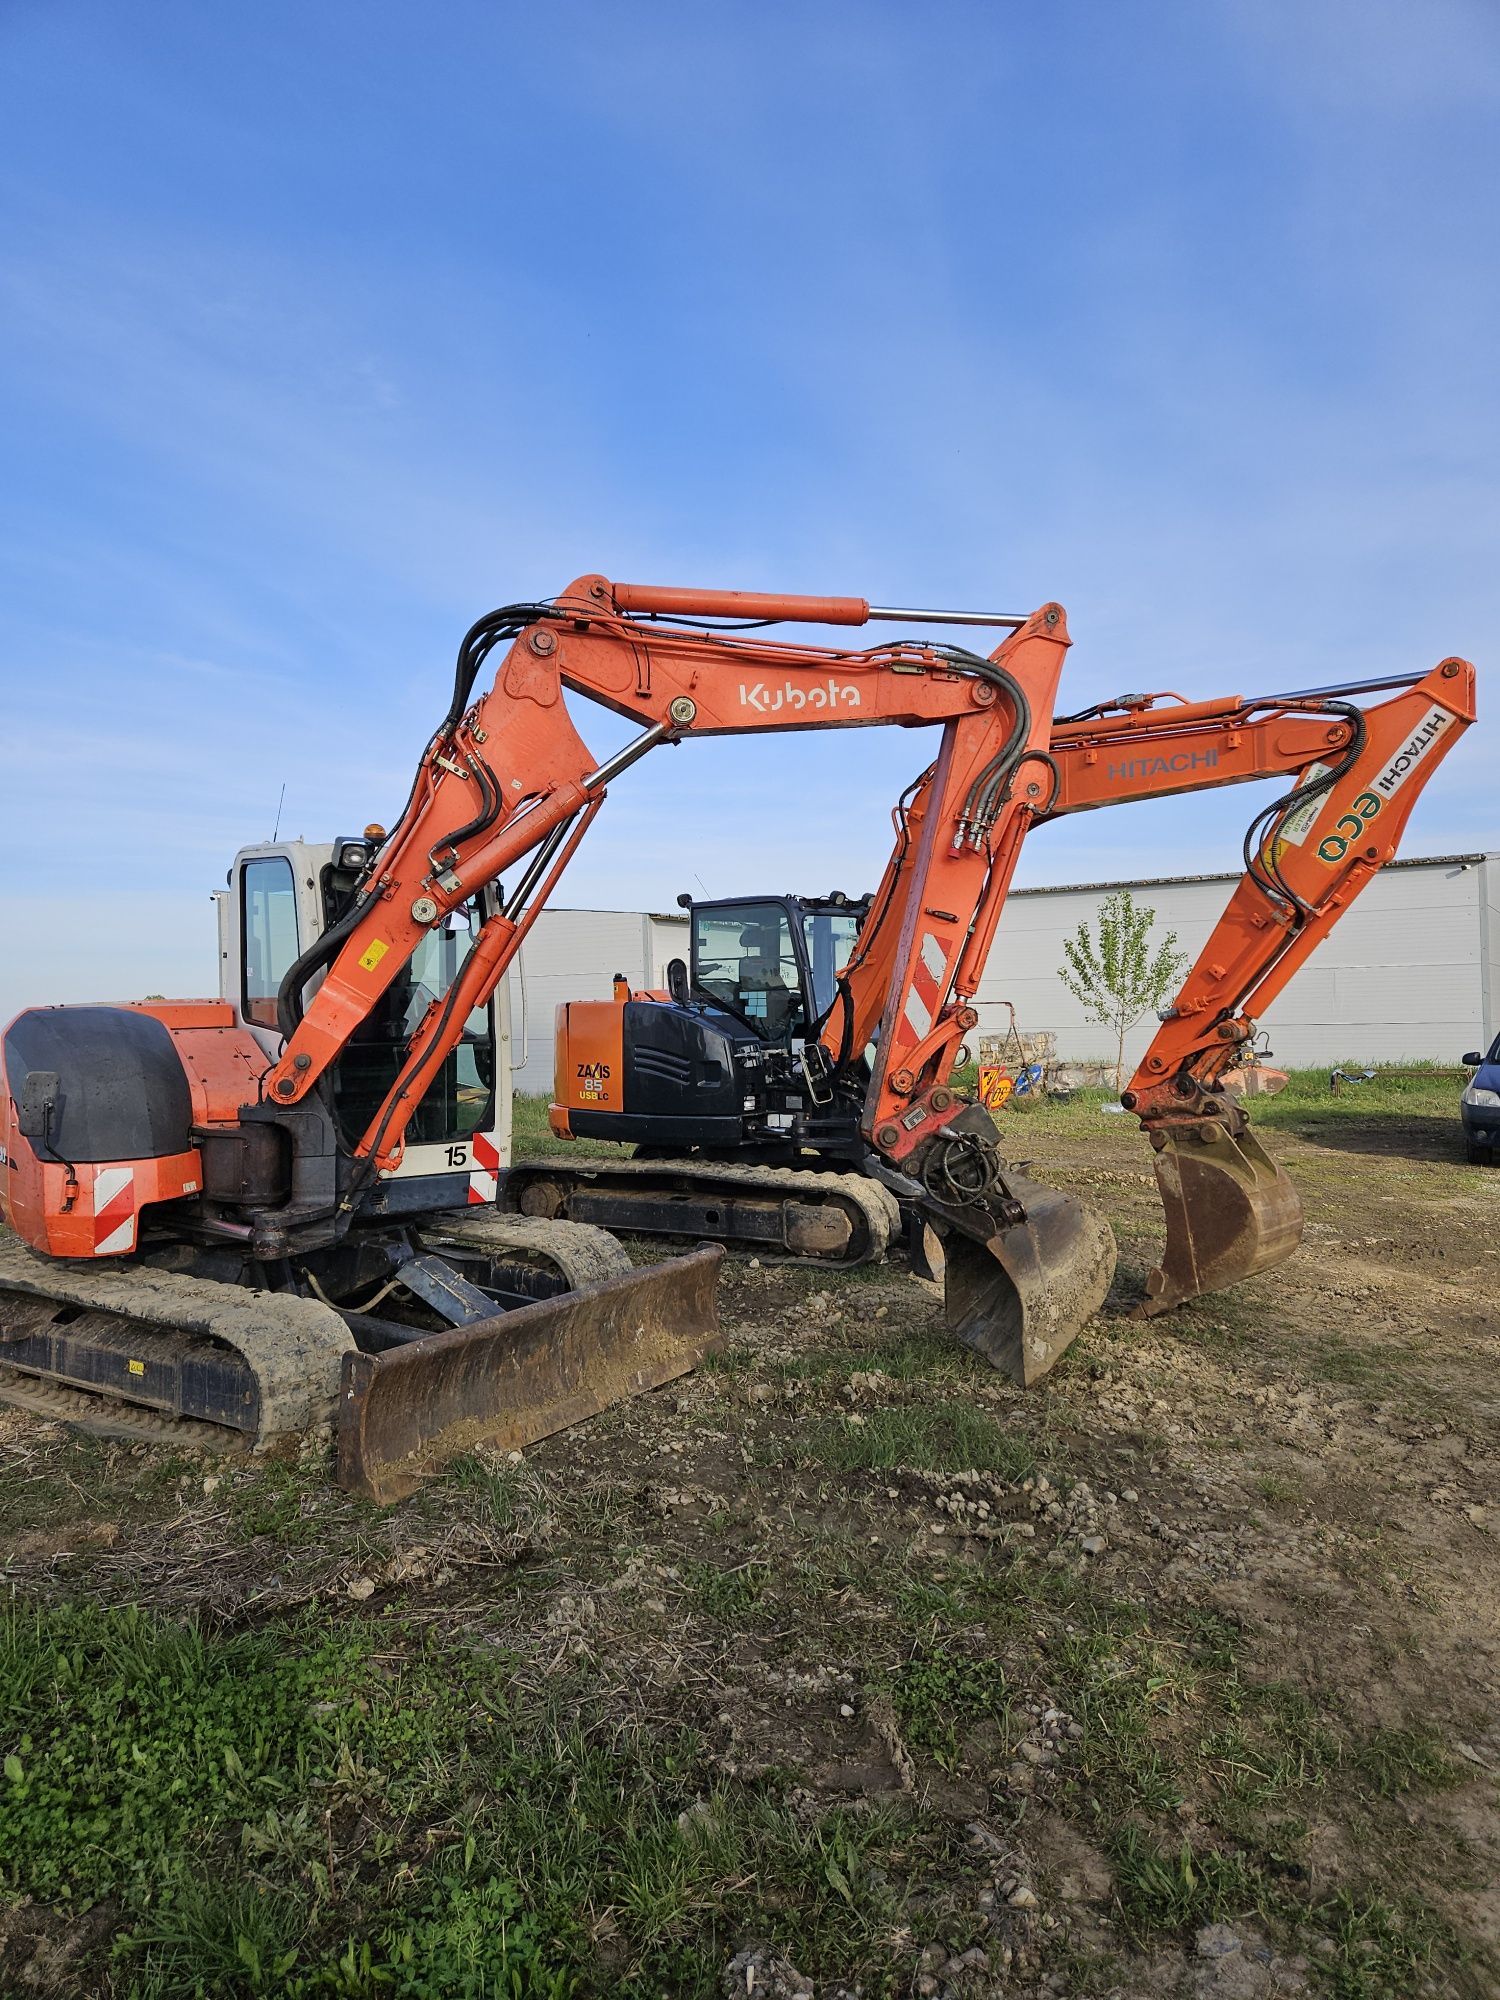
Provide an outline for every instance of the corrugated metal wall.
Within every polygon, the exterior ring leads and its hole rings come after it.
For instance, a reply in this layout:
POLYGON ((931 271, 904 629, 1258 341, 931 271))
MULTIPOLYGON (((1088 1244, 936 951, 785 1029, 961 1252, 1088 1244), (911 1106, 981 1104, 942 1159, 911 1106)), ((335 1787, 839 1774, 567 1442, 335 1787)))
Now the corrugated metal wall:
MULTIPOLYGON (((1276 1057, 1295 1066, 1430 1059, 1450 1063, 1500 1029, 1500 854, 1396 863, 1381 872, 1265 1017, 1276 1057)), ((551 1091, 553 1010, 560 999, 607 997, 616 970, 638 985, 664 986, 666 960, 687 951, 687 919, 671 914, 555 909, 541 914, 525 948, 528 1059, 516 1083, 525 1092, 551 1091)), ((1082 1060, 1114 1057, 1110 1029, 1090 1021, 1057 977, 1065 940, 1083 919, 1091 923, 1111 884, 1086 888, 1016 891, 1009 899, 979 997, 981 1032, 1001 1032, 1006 1018, 1001 1001, 1014 1001, 1023 1031, 1055 1031, 1061 1057, 1082 1060)), ((1232 892, 1234 877, 1131 884, 1138 901, 1155 909, 1158 935, 1175 930, 1180 948, 1196 957, 1232 892)), ((1143 1022, 1127 1039, 1127 1061, 1143 1052, 1155 1024, 1143 1022)), ((512 984, 518 1030, 521 1017, 519 984, 512 984)))
MULTIPOLYGON (((1264 1017, 1276 1058, 1294 1065, 1333 1064, 1342 1061, 1456 1060, 1496 1025, 1491 1011, 1500 998, 1494 958, 1500 922, 1486 926, 1482 913, 1500 869, 1497 859, 1475 859, 1389 865, 1370 885, 1264 1017)), ((1007 905, 979 994, 982 1032, 1001 1032, 1007 1019, 1000 1001, 1013 1001, 1024 1031, 1055 1031, 1060 1055, 1083 1059, 1114 1057, 1112 1031, 1088 1017, 1057 976, 1065 941, 1085 919, 1096 929, 1096 912, 1110 885, 1087 889, 1015 892, 1007 905)), ((1156 910, 1156 936, 1175 930, 1179 947, 1195 958, 1226 904, 1236 877, 1132 885, 1137 901, 1156 910)), ((1144 1022, 1127 1037, 1127 1060, 1136 1059, 1148 1045, 1155 1023, 1144 1022)))

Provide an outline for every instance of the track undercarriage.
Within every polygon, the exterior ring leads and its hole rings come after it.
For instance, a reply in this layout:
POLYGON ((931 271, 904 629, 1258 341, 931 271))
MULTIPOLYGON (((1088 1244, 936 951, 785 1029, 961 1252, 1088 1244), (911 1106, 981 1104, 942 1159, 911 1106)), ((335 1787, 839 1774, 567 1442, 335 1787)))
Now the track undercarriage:
POLYGON ((616 1160, 537 1159, 517 1163, 503 1179, 501 1205, 514 1214, 696 1241, 713 1241, 774 1260, 843 1267, 878 1261, 900 1237, 904 1226, 901 1205, 889 1188, 859 1172, 690 1157, 644 1157, 616 1160))
POLYGON ((0 1398, 82 1426, 122 1435, 258 1448, 337 1420, 340 1483, 379 1501, 397 1498, 443 1460, 487 1437, 522 1445, 688 1370, 715 1344, 717 1248, 637 1272, 622 1246, 599 1229, 490 1212, 435 1214, 406 1229, 356 1237, 333 1259, 285 1260, 273 1269, 163 1241, 126 1262, 43 1259, 12 1238, 0 1242, 0 1398))

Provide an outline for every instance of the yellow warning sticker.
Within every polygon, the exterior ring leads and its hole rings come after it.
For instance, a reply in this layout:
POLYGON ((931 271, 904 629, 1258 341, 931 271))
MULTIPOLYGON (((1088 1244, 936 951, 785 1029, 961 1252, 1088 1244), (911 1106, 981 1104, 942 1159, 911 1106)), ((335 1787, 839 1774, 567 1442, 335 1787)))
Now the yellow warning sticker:
POLYGON ((127 1363, 128 1373, 133 1376, 145 1376, 145 1363, 140 1360, 130 1359, 127 1363))
POLYGON ((388 943, 377 938, 373 940, 359 961, 361 968, 367 971, 374 971, 390 948, 388 943))

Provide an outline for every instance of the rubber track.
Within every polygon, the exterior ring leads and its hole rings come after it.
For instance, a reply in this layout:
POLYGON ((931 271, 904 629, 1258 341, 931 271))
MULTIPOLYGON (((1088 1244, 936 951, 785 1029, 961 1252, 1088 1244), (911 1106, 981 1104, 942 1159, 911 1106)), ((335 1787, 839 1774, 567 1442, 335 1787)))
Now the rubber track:
MULTIPOLYGON (((814 1171, 691 1160, 627 1161, 591 1160, 586 1166, 553 1157, 514 1163, 511 1173, 546 1174, 581 1183, 607 1179, 622 1181, 668 1176, 722 1186, 774 1190, 790 1195, 805 1195, 811 1189, 852 1202, 864 1216, 870 1245, 863 1255, 851 1258, 796 1256, 777 1260, 843 1268, 880 1259, 902 1228, 900 1207, 895 1195, 872 1177, 856 1172, 814 1171)), ((502 1179, 502 1199, 509 1181, 502 1179)))
POLYGON ((562 1220, 552 1220, 487 1209, 482 1214, 471 1210, 441 1214, 418 1228, 422 1242, 440 1253, 445 1244, 499 1257, 513 1251, 540 1258, 555 1267, 572 1290, 627 1274, 635 1268, 623 1245, 609 1231, 591 1225, 562 1220))
POLYGON ((254 1290, 142 1266, 46 1259, 15 1242, 0 1244, 0 1303, 7 1291, 114 1314, 134 1321, 168 1339, 178 1331, 211 1337, 240 1354, 260 1391, 260 1426, 256 1441, 306 1429, 330 1416, 338 1392, 343 1355, 356 1345, 342 1318, 329 1306, 290 1294, 254 1290))
POLYGON ((250 1441, 242 1434, 219 1424, 187 1418, 118 1400, 104 1392, 81 1391, 46 1377, 32 1375, 0 1364, 0 1401, 52 1421, 65 1423, 98 1435, 124 1438, 156 1444, 171 1443, 222 1451, 241 1451, 250 1441))

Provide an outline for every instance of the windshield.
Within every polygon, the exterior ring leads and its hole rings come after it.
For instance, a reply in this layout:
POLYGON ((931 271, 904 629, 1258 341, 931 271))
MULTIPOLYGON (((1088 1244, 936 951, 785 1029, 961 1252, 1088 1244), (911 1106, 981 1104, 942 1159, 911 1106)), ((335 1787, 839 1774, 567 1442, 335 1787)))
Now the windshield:
POLYGON ((702 990, 728 1003, 769 1042, 806 1034, 800 971, 785 907, 777 903, 748 903, 727 908, 694 910, 692 946, 695 984, 702 990))
MULTIPOLYGON (((467 959, 482 921, 477 904, 471 902, 423 938, 409 964, 357 1030, 340 1057, 334 1075, 334 1104, 346 1136, 353 1142, 363 1135, 394 1081, 413 1036, 434 1001, 442 1000, 467 959)), ((471 1011, 459 1045, 448 1055, 407 1126, 407 1143, 440 1143, 466 1139, 493 1123, 494 1054, 490 1008, 471 1011)))

